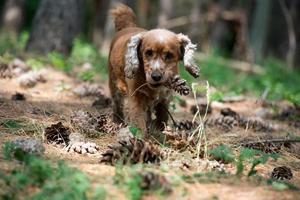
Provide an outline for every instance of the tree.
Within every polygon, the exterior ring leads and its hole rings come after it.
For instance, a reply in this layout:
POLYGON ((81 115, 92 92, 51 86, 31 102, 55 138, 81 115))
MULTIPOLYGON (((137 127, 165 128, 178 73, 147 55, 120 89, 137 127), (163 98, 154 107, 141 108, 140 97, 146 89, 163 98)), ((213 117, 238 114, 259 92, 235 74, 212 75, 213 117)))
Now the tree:
POLYGON ((26 0, 7 0, 5 3, 4 9, 3 13, 2 18, 3 27, 7 30, 17 33, 19 33, 24 23, 25 17, 25 10, 26 0))
POLYGON ((73 41, 77 34, 81 32, 84 18, 84 12, 85 0, 42 0, 39 6, 37 13, 34 18, 33 23, 33 28, 30 34, 30 37, 26 49, 28 51, 35 52, 41 54, 46 54, 50 52, 55 51, 62 53, 66 55, 70 53, 72 46, 73 41))

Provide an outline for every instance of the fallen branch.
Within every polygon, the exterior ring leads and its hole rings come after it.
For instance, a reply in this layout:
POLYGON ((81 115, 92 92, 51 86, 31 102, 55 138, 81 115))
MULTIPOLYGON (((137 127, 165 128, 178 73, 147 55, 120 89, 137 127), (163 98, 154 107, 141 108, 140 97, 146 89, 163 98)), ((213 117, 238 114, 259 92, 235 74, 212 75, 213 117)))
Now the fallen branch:
POLYGON ((235 147, 246 146, 258 144, 267 143, 296 143, 300 142, 300 139, 295 138, 291 139, 279 138, 275 138, 277 139, 269 139, 258 141, 252 141, 248 142, 240 143, 236 145, 233 146, 235 147))

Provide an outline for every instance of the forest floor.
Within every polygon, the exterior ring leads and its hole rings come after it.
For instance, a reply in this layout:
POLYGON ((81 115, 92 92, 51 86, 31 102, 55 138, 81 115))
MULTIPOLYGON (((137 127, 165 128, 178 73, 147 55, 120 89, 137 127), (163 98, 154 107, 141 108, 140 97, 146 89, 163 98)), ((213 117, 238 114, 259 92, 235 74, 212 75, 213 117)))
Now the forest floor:
MULTIPOLYGON (((220 156, 201 150, 205 154, 196 159, 197 145, 189 145, 186 139, 172 141, 167 145, 163 144, 157 145, 165 155, 160 164, 122 165, 114 166, 100 162, 101 156, 108 149, 108 145, 115 145, 119 137, 117 133, 101 133, 93 137, 89 137, 83 134, 86 142, 92 142, 99 146, 95 154, 82 154, 74 152, 68 152, 64 149, 47 141, 45 137, 45 128, 62 121, 64 126, 71 128, 71 132, 78 131, 71 122, 72 115, 77 111, 81 110, 95 116, 106 114, 110 115, 112 111, 109 104, 95 108, 92 104, 99 97, 91 96, 78 97, 72 90, 82 83, 75 77, 49 67, 45 76, 46 81, 38 83, 33 87, 27 88, 21 87, 17 78, 0 78, 0 173, 11 174, 13 169, 19 164, 12 160, 5 159, 3 155, 3 148, 6 142, 14 141, 19 138, 32 138, 42 140, 45 148, 44 159, 51 162, 54 166, 60 160, 65 161, 67 165, 78 169, 86 175, 90 182, 92 188, 102 187, 105 191, 106 199, 244 199, 300 199, 300 193, 295 187, 300 187, 300 143, 287 142, 271 143, 259 143, 247 147, 260 149, 263 157, 271 152, 279 153, 279 157, 276 161, 269 157, 268 162, 256 165, 256 173, 252 176, 247 176, 254 158, 246 158, 242 162, 246 165, 240 174, 236 176, 237 164, 243 143, 251 141, 253 142, 276 139, 291 139, 300 137, 299 108, 295 108, 292 104, 283 101, 269 102, 249 96, 221 101, 214 101, 210 103, 210 111, 206 118, 211 120, 205 126, 206 145, 201 144, 201 149, 208 148, 208 152, 222 144, 227 148, 232 150, 233 160, 226 162, 226 153, 220 156), (160 176, 163 181, 158 181, 160 185, 158 190, 148 190, 134 183, 134 172, 145 171, 153 171, 160 176), (293 178, 284 182, 268 182, 274 167, 285 166, 292 170, 293 178), (247 125, 225 121, 227 120, 219 113, 227 107, 246 119, 250 119, 251 124, 247 125), (17 92, 23 94, 26 100, 17 100, 12 97, 17 92), (165 187, 169 188, 166 195, 159 190, 165 187)), ((194 115, 191 111, 191 107, 196 104, 194 99, 191 95, 186 97, 181 97, 174 100, 171 112, 176 121, 192 120, 194 115)), ((108 87, 106 81, 98 81, 103 95, 109 96, 108 87)), ((205 108, 205 92, 198 98, 199 102, 204 99, 202 103, 205 108)), ((8 191, 1 191, 2 196, 8 191)), ((184 132, 192 132, 193 128, 184 132)), ((16 199, 23 199, 20 195, 16 199)), ((253 157, 259 157, 256 153, 253 157)), ((29 190, 39 192, 31 188, 29 190)), ((150 176, 148 182, 152 181, 150 176)))

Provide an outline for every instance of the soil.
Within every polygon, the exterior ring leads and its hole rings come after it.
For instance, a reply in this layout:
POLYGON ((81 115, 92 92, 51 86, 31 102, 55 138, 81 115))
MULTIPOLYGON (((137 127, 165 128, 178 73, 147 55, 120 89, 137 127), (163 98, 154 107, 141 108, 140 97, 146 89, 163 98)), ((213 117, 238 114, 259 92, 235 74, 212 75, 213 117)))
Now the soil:
MULTIPOLYGON (((48 69, 47 82, 38 84, 32 88, 24 88, 20 87, 16 79, 0 79, 0 120, 18 120, 25 126, 18 129, 9 129, 0 124, 0 170, 4 171, 8 171, 12 164, 4 160, 2 153, 2 148, 5 142, 13 140, 17 138, 33 138, 44 139, 43 132, 44 128, 61 121, 64 125, 72 127, 70 123, 70 117, 74 111, 81 110, 87 111, 95 115, 98 115, 112 112, 110 106, 100 109, 91 106, 97 97, 78 97, 71 90, 79 84, 78 80, 59 71, 48 69), (12 100, 12 96, 17 93, 23 94, 26 99, 22 101, 12 100), (61 90, 62 85, 68 85, 71 89, 61 90)), ((161 197, 155 194, 144 195, 144 199, 244 199, 254 199, 258 200, 263 199, 300 199, 300 192, 288 190, 282 191, 277 191, 270 186, 263 184, 257 184, 252 181, 242 179, 230 181, 221 180, 216 183, 187 183, 181 180, 180 184, 174 184, 173 191, 170 195, 161 197)), ((259 115, 263 115, 264 120, 276 125, 276 130, 273 132, 259 132, 237 128, 227 131, 217 128, 211 127, 206 130, 208 143, 215 147, 218 144, 225 144, 232 145, 236 142, 244 138, 255 141, 259 138, 278 137, 285 137, 289 132, 296 136, 300 136, 300 132, 299 127, 291 126, 288 120, 274 120, 268 115, 273 115, 272 105, 267 104, 251 97, 247 97, 243 100, 230 102, 214 102, 211 104, 212 108, 212 113, 208 117, 219 115, 221 108, 229 108, 244 116, 251 117, 259 115)), ((102 185, 108 192, 108 199, 126 199, 126 192, 119 187, 113 184, 113 177, 115 173, 115 167, 99 163, 100 155, 106 150, 108 145, 114 144, 118 139, 115 134, 104 134, 95 138, 86 138, 87 141, 96 143, 100 149, 98 154, 94 155, 84 155, 67 152, 61 148, 54 145, 45 143, 45 158, 54 162, 61 160, 65 160, 68 164, 81 170, 89 177, 94 186, 102 185)), ((293 175, 293 179, 289 182, 300 187, 300 149, 299 144, 293 144, 292 150, 283 150, 284 159, 280 159, 276 162, 272 161, 267 164, 258 167, 258 174, 266 178, 269 177, 274 167, 284 165, 292 169, 293 175)), ((185 160, 191 159, 183 152, 175 150, 177 156, 174 155, 170 156, 171 160, 163 164, 170 164, 165 177, 175 177, 179 175, 189 174, 200 171, 198 167, 193 167, 188 170, 184 170, 180 167, 172 167, 177 162, 181 163, 185 160)), ((182 119, 192 119, 193 115, 190 111, 190 106, 184 107, 176 104, 176 110, 172 111, 175 120, 179 121, 182 119)), ((109 96, 107 84, 104 80, 102 84, 104 94, 109 96)), ((233 165, 224 165, 227 171, 234 173, 233 165)), ((188 102, 193 102, 192 97, 183 97, 188 102)), ((276 102, 283 107, 288 104, 284 102, 282 103, 276 102)), ((159 169, 158 165, 153 167, 159 169)), ((203 169, 204 172, 208 169, 203 169)))

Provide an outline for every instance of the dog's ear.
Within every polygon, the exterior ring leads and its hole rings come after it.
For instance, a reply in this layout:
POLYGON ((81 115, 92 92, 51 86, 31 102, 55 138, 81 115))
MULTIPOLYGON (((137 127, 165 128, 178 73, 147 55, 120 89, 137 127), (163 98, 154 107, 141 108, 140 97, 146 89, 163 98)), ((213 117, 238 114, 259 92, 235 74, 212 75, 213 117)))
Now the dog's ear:
POLYGON ((180 34, 177 35, 178 38, 180 43, 180 48, 181 58, 183 61, 185 68, 192 76, 196 78, 199 77, 199 68, 196 64, 194 60, 194 53, 196 50, 196 45, 192 43, 188 36, 184 35, 180 33, 180 34))
POLYGON ((142 37, 144 33, 139 33, 139 34, 132 36, 129 41, 127 45, 127 51, 125 55, 125 65, 126 65, 124 69, 125 73, 125 76, 130 79, 133 79, 139 68, 140 63, 139 56, 139 49, 142 39, 142 37))

